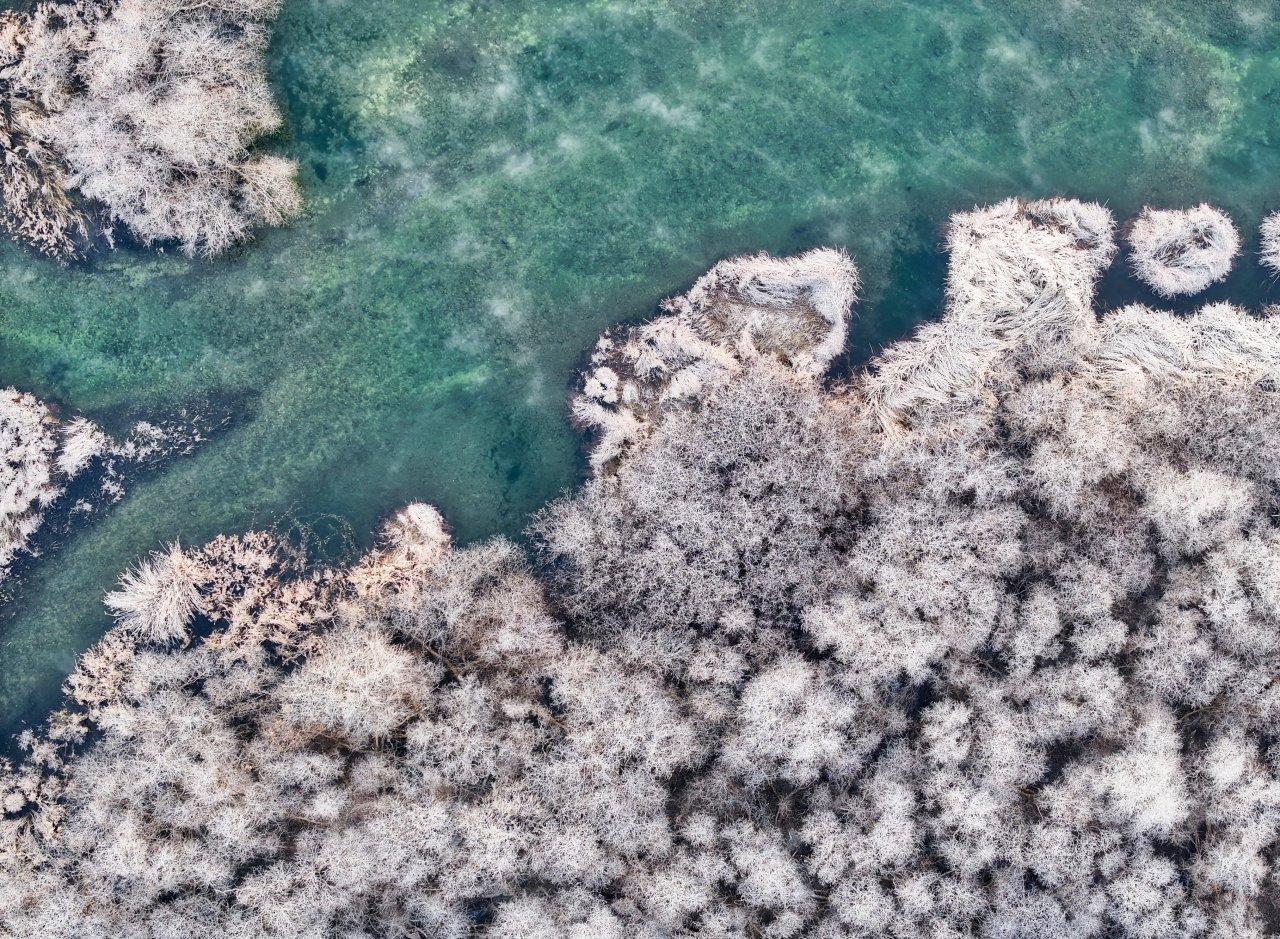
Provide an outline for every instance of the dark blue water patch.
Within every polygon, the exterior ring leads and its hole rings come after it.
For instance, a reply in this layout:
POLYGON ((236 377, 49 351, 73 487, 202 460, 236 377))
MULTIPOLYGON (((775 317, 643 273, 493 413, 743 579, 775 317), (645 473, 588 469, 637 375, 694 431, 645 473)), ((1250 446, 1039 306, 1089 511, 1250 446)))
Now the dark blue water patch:
POLYGON ((278 134, 281 138, 312 152, 328 154, 354 154, 362 148, 362 142, 357 135, 350 115, 335 102, 314 98, 313 84, 309 79, 310 63, 304 55, 286 54, 280 58, 273 82, 281 103, 285 122, 278 134))
POLYGON ((888 289, 880 291, 857 308, 857 315, 852 324, 844 361, 837 366, 848 370, 867 362, 889 344, 900 339, 919 324, 937 318, 944 307, 947 270, 944 224, 935 216, 921 214, 910 219, 896 237, 887 271, 888 289))
POLYGON ((1194 295, 1169 298, 1160 297, 1145 284, 1134 276, 1126 246, 1098 281, 1095 306, 1100 315, 1131 304, 1138 304, 1188 315, 1209 303, 1229 302, 1255 313, 1261 313, 1272 304, 1280 301, 1280 290, 1274 273, 1260 264, 1257 259, 1258 239, 1255 232, 1252 237, 1245 235, 1242 255, 1237 257, 1227 278, 1194 295))

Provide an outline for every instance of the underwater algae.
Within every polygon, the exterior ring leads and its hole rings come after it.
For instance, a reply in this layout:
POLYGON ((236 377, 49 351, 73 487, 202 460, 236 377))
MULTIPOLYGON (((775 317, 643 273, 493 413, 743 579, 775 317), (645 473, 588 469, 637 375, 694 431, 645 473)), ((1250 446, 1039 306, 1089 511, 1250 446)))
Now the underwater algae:
MULTIPOLYGON (((138 486, 108 519, 77 534, 18 585, 3 635, 0 705, 9 729, 46 712, 75 656, 108 626, 100 598, 130 562, 176 537, 186 545, 272 523, 283 515, 341 517, 366 545, 378 517, 417 498, 439 505, 459 542, 523 530, 530 513, 580 478, 583 464, 565 416, 570 377, 604 325, 644 318, 722 256, 764 249, 780 255, 820 244, 844 245, 857 257, 864 285, 849 344, 854 361, 941 310, 942 224, 950 212, 1007 196, 1067 193, 1104 201, 1123 219, 1146 202, 1177 207, 1209 200, 1231 213, 1253 252, 1258 219, 1272 206, 1280 124, 1280 24, 1269 7, 1219 3, 988 3, 981 5, 852 3, 374 3, 289 0, 277 22, 268 65, 286 126, 268 148, 300 162, 305 217, 214 263, 125 247, 84 267, 61 268, 10 245, 0 250, 0 379, 111 426, 136 413, 214 396, 237 402, 240 420, 199 452, 138 486)), ((1263 278, 1246 262, 1220 289, 1257 305, 1263 278)))

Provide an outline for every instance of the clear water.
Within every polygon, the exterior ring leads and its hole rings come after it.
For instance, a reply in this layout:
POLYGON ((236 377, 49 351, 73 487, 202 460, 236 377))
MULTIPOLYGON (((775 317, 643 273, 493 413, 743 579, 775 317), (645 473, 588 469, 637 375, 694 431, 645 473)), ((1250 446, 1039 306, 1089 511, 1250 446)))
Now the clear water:
MULTIPOLYGON (((236 396, 244 412, 238 424, 199 453, 140 483, 109 517, 72 537, 19 584, 1 635, 0 733, 43 714, 75 657, 108 626, 99 599, 125 565, 169 539, 190 543, 296 516, 338 515, 367 543, 380 515, 412 499, 440 505, 461 542, 523 529, 530 512, 580 479, 582 462, 564 410, 573 368, 606 324, 642 318, 720 257, 748 251, 792 252, 816 244, 846 244, 858 259, 866 284, 849 356, 857 360, 939 311, 945 260, 937 250, 948 213, 1012 195, 1066 194, 1107 201, 1122 219, 1148 201, 1178 205, 1209 198, 1227 208, 1249 236, 1280 195, 1280 8, 1273 2, 1019 0, 927 3, 631 0, 627 3, 385 0, 286 0, 269 61, 289 127, 271 146, 300 160, 309 215, 216 263, 124 250, 88 269, 61 269, 14 246, 0 248, 0 384, 14 384, 111 424, 133 408, 161 410, 209 394, 236 396)), ((1259 304, 1269 288, 1248 263, 1219 294, 1259 304)), ((1105 286, 1112 302, 1143 295, 1120 271, 1105 286)))

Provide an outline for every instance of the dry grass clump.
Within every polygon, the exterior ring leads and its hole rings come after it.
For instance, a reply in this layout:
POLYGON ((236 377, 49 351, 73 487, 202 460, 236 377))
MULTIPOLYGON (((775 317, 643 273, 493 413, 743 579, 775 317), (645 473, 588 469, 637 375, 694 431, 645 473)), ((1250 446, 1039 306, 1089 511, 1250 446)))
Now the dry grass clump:
POLYGON ((1132 248, 1131 261, 1135 275, 1163 298, 1197 293, 1224 279, 1230 271, 1232 261, 1241 248, 1239 234, 1227 214, 1205 203, 1195 207, 1181 210, 1163 210, 1146 207, 1133 223, 1128 239, 1132 248))
POLYGON ((121 575, 119 589, 106 595, 104 602, 113 612, 120 626, 147 642, 163 643, 187 637, 190 620, 202 607, 196 581, 200 576, 199 566, 174 542, 165 553, 153 552, 151 559, 141 559, 136 568, 121 575))
POLYGON ((1261 243, 1260 260, 1263 265, 1271 269, 1273 273, 1280 273, 1280 213, 1273 213, 1263 220, 1260 227, 1261 243))
POLYGON ((859 284, 856 268, 844 251, 819 247, 798 256, 780 259, 764 254, 723 260, 697 280, 688 293, 662 302, 663 310, 688 324, 707 342, 730 348, 737 344, 741 355, 772 355, 799 371, 821 372, 844 347, 849 315, 859 284))
POLYGON ((108 437, 97 425, 85 418, 77 417, 68 422, 63 429, 62 445, 57 455, 56 466, 60 473, 67 478, 73 478, 87 468, 92 459, 105 453, 111 448, 112 442, 108 437))
POLYGON ((928 324, 919 330, 913 342, 894 345, 879 358, 865 384, 867 398, 885 430, 911 426, 913 413, 922 408, 951 408, 959 421, 993 399, 986 387, 994 365, 1015 350, 1025 368, 1050 370, 1079 353, 1078 342, 1089 335, 1095 316, 1092 306, 1093 285, 1115 256, 1114 221, 1104 206, 1063 199, 1032 202, 1010 199, 994 206, 956 214, 950 221, 947 246, 951 256, 946 286, 948 314, 941 322, 928 324))
POLYGON ((80 255, 93 237, 111 237, 107 224, 122 223, 143 243, 178 241, 187 254, 215 255, 247 237, 258 224, 281 224, 301 210, 292 161, 248 153, 252 142, 281 124, 264 74, 263 57, 268 38, 267 21, 278 13, 277 1, 191 3, 184 0, 82 0, 73 4, 42 3, 29 13, 7 12, 0 21, 0 148, 5 160, 0 182, 5 227, 46 254, 63 259, 80 255))
POLYGON ((220 540, 179 557, 175 547, 146 579, 141 608, 160 628, 113 631, 81 660, 46 734, 25 736, 29 759, 0 776, 0 933, 16 936, 650 936, 652 939, 869 939, 869 937, 1020 937, 1020 939, 1259 939, 1272 934, 1280 847, 1280 315, 1253 316, 1215 303, 1187 317, 1136 306, 1092 315, 1092 284, 1113 253, 1110 217, 1099 205, 1012 201, 953 219, 948 307, 942 320, 891 351, 859 384, 825 387, 813 367, 796 367, 809 345, 762 353, 753 336, 796 336, 790 300, 777 306, 779 322, 736 310, 742 283, 665 321, 685 349, 691 337, 726 356, 693 398, 661 398, 667 375, 688 360, 633 334, 617 354, 613 391, 635 388, 634 419, 645 426, 577 491, 543 513, 532 531, 540 566, 504 540, 463 549, 450 546, 438 512, 413 505, 389 522, 381 544, 352 569, 310 569, 268 534, 220 540), (207 641, 159 643, 196 600, 218 628, 207 641), (711 343, 706 325, 761 318, 736 336, 711 343), (176 590, 163 583, 162 562, 186 570, 176 590), (647 353, 662 360, 639 377, 633 364, 647 353))

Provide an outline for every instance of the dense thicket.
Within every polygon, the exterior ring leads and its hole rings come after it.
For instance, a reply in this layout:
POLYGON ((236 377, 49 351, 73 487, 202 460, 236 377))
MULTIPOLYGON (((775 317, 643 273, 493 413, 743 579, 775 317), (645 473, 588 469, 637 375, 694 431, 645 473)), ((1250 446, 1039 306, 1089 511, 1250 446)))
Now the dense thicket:
POLYGON ((28 12, 9 11, 0 16, 0 225, 45 253, 63 259, 77 256, 96 238, 111 238, 111 224, 122 223, 141 242, 177 241, 187 254, 215 255, 244 238, 259 224, 279 224, 300 209, 293 162, 276 157, 249 154, 250 143, 281 124, 265 76, 263 58, 268 38, 267 22, 278 12, 278 0, 77 0, 67 3, 41 3, 28 12))
POLYGON ((434 510, 414 505, 389 523, 383 546, 350 570, 310 570, 265 534, 154 557, 112 598, 122 624, 85 657, 67 685, 73 701, 4 783, 0 852, 0 927, 17 936, 388 936, 1243 937, 1273 932, 1278 774, 1280 565, 1276 461, 1280 324, 1219 303, 1186 318, 1135 306, 1096 318, 1091 285, 1115 253, 1111 216, 1092 204, 1009 202, 952 219, 947 315, 890 350, 849 389, 821 385, 857 279, 838 252, 722 264, 655 322, 602 340, 574 412, 599 431, 595 478, 536 522, 537 569, 505 541, 453 550, 434 510), (195 621, 216 626, 209 638, 175 645, 195 621))

